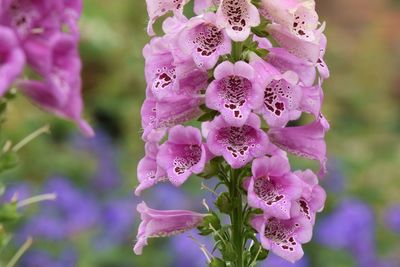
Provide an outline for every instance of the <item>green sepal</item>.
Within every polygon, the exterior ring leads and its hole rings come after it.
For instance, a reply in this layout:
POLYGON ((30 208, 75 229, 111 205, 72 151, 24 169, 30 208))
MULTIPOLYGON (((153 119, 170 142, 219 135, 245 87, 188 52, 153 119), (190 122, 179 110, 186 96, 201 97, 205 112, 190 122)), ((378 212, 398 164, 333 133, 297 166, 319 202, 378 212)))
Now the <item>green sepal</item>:
POLYGON ((1 154, 0 155, 0 173, 11 169, 17 166, 19 162, 19 159, 16 153, 12 151, 8 151, 8 152, 1 154))
POLYGON ((226 267, 226 266, 225 262, 221 259, 214 257, 209 264, 209 267, 226 267))
POLYGON ((228 192, 224 192, 222 193, 221 193, 214 204, 218 208, 221 213, 230 214, 233 208, 231 198, 230 200, 229 194, 228 192))
POLYGON ((202 122, 210 121, 214 119, 218 114, 219 116, 219 112, 214 110, 210 110, 209 112, 205 113, 197 119, 197 121, 202 122))
POLYGON ((212 213, 206 216, 203 221, 201 225, 196 228, 201 232, 198 234, 205 236, 210 234, 214 232, 214 230, 217 231, 220 229, 221 229, 221 223, 219 218, 213 211, 212 213), (211 225, 212 227, 209 226, 211 225))
POLYGON ((14 203, 5 203, 0 206, 0 224, 9 223, 15 222, 16 221, 21 218, 21 216, 19 212, 17 210, 17 203, 13 202, 14 203))

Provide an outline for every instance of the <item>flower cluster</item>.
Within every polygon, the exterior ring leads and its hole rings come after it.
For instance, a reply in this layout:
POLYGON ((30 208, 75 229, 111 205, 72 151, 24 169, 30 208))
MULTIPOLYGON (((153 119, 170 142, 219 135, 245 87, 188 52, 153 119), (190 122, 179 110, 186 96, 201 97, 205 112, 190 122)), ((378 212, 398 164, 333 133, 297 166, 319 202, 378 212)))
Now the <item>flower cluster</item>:
POLYGON ((229 190, 219 195, 216 205, 220 212, 228 214, 232 224, 227 234, 225 228, 220 226, 215 212, 205 215, 188 211, 159 211, 150 209, 143 203, 137 206, 143 221, 139 228, 138 239, 134 251, 139 255, 148 238, 175 234, 197 227, 204 234, 214 234, 224 262, 235 262, 234 266, 252 266, 258 260, 262 259, 262 250, 269 250, 291 262, 298 261, 303 255, 302 244, 310 241, 316 213, 323 209, 326 196, 325 192, 318 184, 318 177, 312 170, 292 171, 287 153, 318 161, 320 165, 319 176, 326 174, 326 147, 324 137, 330 125, 321 113, 323 98, 322 83, 330 75, 323 59, 327 42, 323 33, 324 25, 319 23, 314 0, 194 0, 194 17, 186 16, 185 0, 146 0, 149 17, 148 34, 153 37, 143 50, 145 59, 146 99, 142 107, 143 139, 146 143, 146 153, 138 167, 139 185, 136 190, 136 195, 160 182, 167 181, 179 187, 193 174, 204 178, 217 177, 229 190), (152 24, 170 11, 174 14, 165 19, 162 25, 164 35, 156 36, 152 24), (257 231, 260 239, 253 238, 253 245, 248 248, 244 232, 254 236, 257 231), (301 124, 306 116, 313 119, 309 123, 301 124), (202 123, 200 129, 196 127, 195 120, 202 123), (232 249, 240 254, 232 258, 232 249), (233 245, 225 244, 224 235, 233 245), (255 249, 260 242, 263 248, 255 249))
POLYGON ((79 35, 78 24, 82 9, 82 0, 57 0, 53 1, 41 0, 37 1, 29 0, 3 0, 0 4, 0 98, 14 85, 28 97, 31 101, 43 109, 61 117, 75 121, 86 135, 93 136, 93 130, 81 117, 83 106, 81 95, 81 63, 78 48, 79 35), (30 66, 29 78, 18 79, 23 73, 25 66, 30 66))

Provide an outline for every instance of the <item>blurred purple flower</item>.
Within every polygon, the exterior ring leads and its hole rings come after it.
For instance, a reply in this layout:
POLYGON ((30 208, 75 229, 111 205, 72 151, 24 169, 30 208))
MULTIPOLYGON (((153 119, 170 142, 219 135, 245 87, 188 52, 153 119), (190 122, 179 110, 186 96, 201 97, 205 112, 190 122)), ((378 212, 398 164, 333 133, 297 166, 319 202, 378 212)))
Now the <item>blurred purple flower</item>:
POLYGON ((20 266, 29 267, 75 267, 77 262, 77 257, 76 253, 72 250, 67 250, 63 251, 59 257, 55 257, 47 252, 43 251, 35 250, 31 250, 26 253, 21 259, 20 266))
POLYGON ((121 183, 121 175, 117 164, 118 158, 118 154, 114 146, 113 146, 111 138, 106 134, 100 130, 96 130, 96 136, 93 138, 85 138, 80 135, 75 136, 72 140, 73 145, 78 149, 86 151, 92 154, 97 162, 97 168, 95 174, 93 175, 94 185, 98 189, 102 191, 108 191, 119 186, 121 183))
POLYGON ((305 256, 299 261, 295 263, 292 263, 285 260, 271 253, 270 253, 268 257, 260 266, 263 267, 308 267, 310 266, 308 258, 305 256))
POLYGON ((101 220, 102 228, 99 235, 94 238, 94 244, 97 249, 102 250, 106 250, 119 245, 124 241, 127 241, 131 239, 130 235, 132 232, 131 228, 134 223, 136 211, 136 203, 131 200, 132 199, 126 198, 128 199, 115 199, 107 201, 104 205, 101 216, 101 220))
POLYGON ((7 202, 11 201, 13 197, 16 197, 18 201, 26 199, 32 196, 32 187, 30 184, 26 183, 19 183, 17 184, 8 185, 6 190, 3 196, 0 197, 0 203, 3 202, 7 202))
POLYGON ((385 220, 385 225, 392 231, 400 234, 400 203, 398 204, 396 204, 388 208, 385 212, 384 218, 385 220))
POLYGON ((189 266, 194 267, 202 267, 206 265, 207 259, 197 243, 188 236, 192 235, 195 236, 197 240, 207 248, 207 250, 211 252, 212 248, 212 243, 210 239, 206 237, 199 236, 196 232, 196 230, 193 230, 185 234, 171 237, 170 242, 170 246, 174 255, 179 255, 173 258, 177 260, 173 263, 173 267, 185 267, 189 266))
POLYGON ((323 186, 326 190, 331 192, 334 193, 341 193, 345 190, 346 184, 346 179, 343 172, 343 167, 341 162, 337 159, 332 159, 328 161, 327 166, 328 173, 327 175, 321 182, 323 186))

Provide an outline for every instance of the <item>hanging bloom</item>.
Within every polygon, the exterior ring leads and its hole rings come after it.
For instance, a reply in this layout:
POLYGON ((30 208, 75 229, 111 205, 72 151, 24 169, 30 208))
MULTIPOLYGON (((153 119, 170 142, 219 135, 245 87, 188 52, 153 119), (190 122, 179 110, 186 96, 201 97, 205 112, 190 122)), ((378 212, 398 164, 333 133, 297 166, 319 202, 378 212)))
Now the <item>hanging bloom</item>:
POLYGON ((263 89, 263 105, 255 111, 261 114, 270 127, 283 127, 291 120, 295 120, 299 118, 302 112, 301 107, 301 102, 303 95, 302 89, 299 83, 297 74, 291 71, 288 71, 282 74, 271 65, 252 53, 250 57, 250 62, 254 69, 257 69, 256 84, 263 89))
POLYGON ((320 161, 321 167, 319 175, 323 176, 326 172, 326 146, 324 138, 325 132, 329 129, 329 125, 325 118, 321 115, 318 119, 310 124, 302 126, 290 127, 279 129, 272 129, 267 133, 272 143, 285 150, 298 156, 320 161))
POLYGON ((261 243, 264 248, 271 251, 275 254, 293 263, 301 259, 304 253, 301 245, 310 241, 312 236, 312 226, 306 218, 300 216, 285 220, 278 219, 273 217, 258 215, 253 218, 251 223, 254 229, 256 229, 260 234, 261 243))
POLYGON ((206 149, 202 142, 202 138, 200 130, 190 126, 186 127, 178 125, 170 129, 168 141, 161 146, 157 156, 157 164, 163 168, 168 173, 168 177, 172 184, 179 186, 185 182, 192 173, 198 173, 202 172, 207 160, 206 149))
POLYGON ((159 142, 165 134, 167 129, 180 123, 184 123, 197 117, 202 113, 199 107, 204 101, 201 96, 196 96, 165 101, 156 101, 154 97, 148 96, 143 105, 141 110, 142 120, 142 126, 144 131, 142 137, 144 141, 153 142, 159 142))
POLYGON ((273 48, 268 48, 269 52, 266 59, 268 63, 269 63, 279 70, 282 74, 288 71, 292 71, 296 73, 304 86, 313 86, 316 76, 316 70, 314 65, 310 61, 303 60, 288 52, 285 48, 275 47, 273 48))
POLYGON ((320 55, 317 61, 317 68, 319 73, 323 80, 324 79, 328 79, 330 75, 330 72, 328 67, 323 58, 324 58, 325 52, 326 52, 327 40, 326 36, 323 34, 322 34, 320 42, 320 55))
POLYGON ((56 115, 76 121, 79 126, 84 133, 89 136, 93 136, 93 130, 81 117, 83 106, 81 95, 81 80, 80 76, 81 68, 81 62, 79 56, 76 42, 74 37, 61 33, 52 36, 48 44, 49 61, 51 62, 51 67, 48 72, 42 73, 43 81, 28 80, 19 82, 17 85, 26 95, 30 97, 32 101, 45 110, 55 114, 56 115))
POLYGON ((162 16, 168 12, 171 11, 177 16, 182 15, 184 6, 188 1, 186 0, 146 0, 148 14, 150 19, 148 24, 147 31, 150 36, 156 35, 155 34, 153 29, 153 25, 157 19, 158 18, 162 16))
POLYGON ((175 99, 177 98, 190 96, 198 94, 200 90, 205 88, 207 79, 208 79, 207 72, 198 69, 192 60, 187 60, 180 62, 175 62, 174 57, 168 45, 168 43, 162 38, 157 37, 152 39, 150 43, 144 48, 143 53, 146 60, 145 63, 145 75, 148 88, 157 100, 175 99))
POLYGON ((262 209, 265 215, 281 219, 289 219, 292 203, 292 201, 297 200, 301 195, 301 182, 298 177, 291 172, 289 162, 287 158, 282 156, 273 156, 271 157, 262 157, 254 160, 252 166, 252 176, 250 179, 248 187, 248 202, 251 207, 262 209))
POLYGON ((0 97, 4 95, 4 94, 15 80, 21 73, 23 69, 25 62, 25 57, 23 52, 19 46, 17 39, 12 30, 6 27, 0 26, 0 97))
POLYGON ((250 33, 251 28, 260 24, 260 16, 257 8, 252 4, 250 0, 221 0, 219 7, 217 11, 217 23, 219 27, 226 29, 228 35, 232 40, 237 42, 246 40, 250 33))
POLYGON ((180 34, 178 43, 179 45, 179 52, 191 56, 198 67, 202 69, 212 69, 215 65, 221 55, 229 54, 231 51, 231 42, 225 32, 216 26, 216 15, 213 13, 206 13, 204 15, 192 18, 180 34))
POLYGON ((271 35, 281 46, 294 55, 298 57, 309 61, 314 64, 317 63, 320 56, 322 32, 324 31, 325 25, 323 25, 318 29, 314 31, 312 37, 306 36, 308 37, 304 39, 297 35, 294 35, 283 26, 278 24, 271 24, 266 28, 271 35))
POLYGON ((316 175, 310 170, 303 171, 296 171, 295 175, 301 179, 302 183, 302 193, 301 198, 297 201, 298 209, 302 215, 308 219, 314 226, 315 222, 316 213, 323 210, 326 198, 326 193, 322 187, 318 185, 318 179, 316 175))
POLYGON ((255 158, 266 155, 268 153, 273 151, 273 146, 269 143, 268 137, 264 131, 260 129, 261 125, 260 119, 254 114, 250 114, 248 119, 243 126, 239 127, 232 126, 228 123, 220 116, 216 117, 211 123, 206 124, 209 129, 203 132, 208 132, 207 139, 207 145, 210 151, 215 155, 224 157, 231 167, 236 169, 244 166, 255 158))
POLYGON ((248 64, 243 61, 239 61, 234 64, 228 61, 226 61, 217 66, 214 72, 215 81, 211 82, 206 91, 206 103, 207 107, 219 111, 222 115, 226 122, 234 126, 242 126, 247 120, 252 110, 259 108, 262 104, 262 92, 253 81, 254 77, 254 69, 248 64))
POLYGON ((196 227, 202 223, 204 215, 190 211, 180 210, 166 210, 164 211, 151 209, 143 202, 137 206, 138 212, 140 212, 142 221, 139 227, 137 237, 137 242, 134 247, 134 252, 138 255, 142 254, 143 247, 147 245, 148 238, 163 237, 174 235, 187 231, 196 227))
POLYGON ((147 189, 158 183, 162 181, 167 180, 167 173, 163 169, 159 167, 156 161, 157 156, 159 149, 158 144, 149 142, 145 146, 145 152, 146 154, 144 158, 139 161, 137 169, 137 175, 139 182, 139 184, 135 191, 135 195, 139 196, 143 190, 147 189))

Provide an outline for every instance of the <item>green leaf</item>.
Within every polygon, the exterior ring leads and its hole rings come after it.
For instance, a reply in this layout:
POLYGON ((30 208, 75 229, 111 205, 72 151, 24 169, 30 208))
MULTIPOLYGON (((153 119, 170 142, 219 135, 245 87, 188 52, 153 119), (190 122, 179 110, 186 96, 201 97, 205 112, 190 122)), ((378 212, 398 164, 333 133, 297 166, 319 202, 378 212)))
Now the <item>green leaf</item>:
POLYGON ((232 202, 229 196, 229 193, 227 192, 223 192, 217 199, 215 203, 215 206, 219 209, 221 213, 229 214, 232 210, 233 209, 232 202))
POLYGON ((269 36, 269 34, 266 29, 268 25, 269 23, 270 25, 270 21, 266 20, 265 18, 261 18, 261 23, 257 26, 252 28, 251 31, 256 35, 260 37, 265 38, 269 36))
POLYGON ((223 260, 218 258, 214 257, 209 264, 209 267, 226 267, 226 265, 223 260))
POLYGON ((0 224, 14 222, 21 218, 21 216, 17 210, 17 203, 5 203, 0 206, 0 224))
POLYGON ((251 248, 250 247, 250 251, 252 259, 255 259, 256 257, 256 261, 261 261, 267 258, 269 251, 264 249, 259 242, 255 242, 251 248))
POLYGON ((222 255, 225 260, 230 261, 235 261, 237 258, 237 252, 236 252, 234 247, 233 247, 232 243, 226 243, 223 250, 221 252, 222 255))
POLYGON ((19 161, 18 157, 16 153, 12 151, 10 151, 0 155, 0 173, 11 169, 17 166, 19 161))
POLYGON ((214 213, 207 215, 204 219, 201 225, 197 227, 200 232, 200 235, 208 235, 214 232, 214 230, 217 231, 220 229, 221 229, 221 223, 219 217, 214 213), (211 224, 211 228, 210 226, 211 224))
POLYGON ((219 113, 219 112, 214 110, 210 110, 210 111, 204 114, 198 118, 198 121, 203 122, 210 121, 214 119, 219 113))

